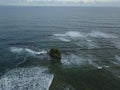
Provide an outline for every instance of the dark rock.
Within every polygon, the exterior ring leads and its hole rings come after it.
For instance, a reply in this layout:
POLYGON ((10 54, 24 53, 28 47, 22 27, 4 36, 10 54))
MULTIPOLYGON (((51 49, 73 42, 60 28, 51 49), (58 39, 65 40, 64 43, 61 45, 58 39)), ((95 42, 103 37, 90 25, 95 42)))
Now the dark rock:
POLYGON ((50 50, 48 54, 49 54, 52 59, 52 60, 57 61, 57 62, 61 60, 61 53, 59 49, 55 48, 54 48, 50 50))

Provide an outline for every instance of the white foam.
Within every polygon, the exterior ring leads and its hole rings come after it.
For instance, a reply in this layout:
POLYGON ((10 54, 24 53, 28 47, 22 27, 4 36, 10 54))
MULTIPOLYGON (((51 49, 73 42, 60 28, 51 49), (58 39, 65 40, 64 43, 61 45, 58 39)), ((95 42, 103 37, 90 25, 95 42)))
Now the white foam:
POLYGON ((93 41, 89 39, 85 40, 88 42, 92 42, 93 41))
POLYGON ((84 59, 79 57, 79 56, 72 54, 64 56, 63 55, 61 62, 65 65, 78 65, 82 64, 82 60, 84 59))
POLYGON ((97 69, 102 69, 104 67, 100 66, 97 66, 97 69))
POLYGON ((110 68, 110 66, 103 66, 106 68, 110 68))
POLYGON ((117 36, 109 33, 107 33, 96 31, 92 31, 92 32, 88 34, 88 36, 101 38, 119 38, 117 36))
POLYGON ((88 49, 99 48, 102 46, 100 45, 99 44, 97 41, 96 42, 94 38, 98 38, 111 39, 109 40, 113 39, 118 38, 118 36, 114 34, 108 33, 103 32, 99 31, 83 32, 73 31, 68 31, 68 32, 61 34, 54 34, 54 36, 57 36, 55 37, 61 41, 66 42, 70 42, 76 44, 77 46, 84 47, 88 49))
POLYGON ((96 43, 91 40, 87 40, 86 46, 87 44, 88 49, 99 48, 100 48, 96 43))
POLYGON ((102 69, 104 68, 96 63, 95 62, 95 61, 90 58, 86 57, 88 58, 85 58, 72 54, 69 55, 63 56, 62 60, 61 61, 63 65, 70 66, 71 68, 71 65, 83 65, 87 64, 88 65, 89 64, 93 66, 98 69, 102 69))
POLYGON ((10 50, 11 52, 16 53, 20 53, 24 51, 24 48, 11 47, 10 50))
POLYGON ((24 48, 16 47, 10 47, 10 51, 13 53, 28 53, 34 55, 39 54, 43 54, 48 52, 44 50, 38 52, 28 48, 24 48))
POLYGON ((63 37, 67 35, 64 34, 53 34, 54 36, 63 37))
POLYGON ((69 31, 63 34, 54 34, 54 36, 63 37, 84 37, 86 36, 82 33, 75 31, 69 31))
POLYGON ((120 64, 120 63, 119 63, 116 61, 111 61, 111 63, 116 65, 119 66, 120 64))
POLYGON ((120 63, 120 57, 116 55, 117 56, 115 56, 118 62, 120 63))
POLYGON ((61 37, 58 38, 58 39, 65 42, 70 42, 71 40, 61 37))
POLYGON ((120 49, 120 39, 119 38, 117 39, 112 40, 110 41, 114 44, 117 49, 120 49))
POLYGON ((113 34, 109 33, 108 33, 97 31, 93 31, 89 33, 85 33, 76 31, 68 31, 68 32, 61 34, 54 34, 54 36, 61 37, 70 37, 74 38, 79 37, 77 38, 82 37, 91 37, 104 38, 117 38, 119 37, 113 34))
POLYGON ((103 67, 94 62, 94 60, 90 59, 92 60, 88 60, 89 64, 90 64, 98 69, 102 69, 103 67))
POLYGON ((85 40, 74 42, 77 46, 79 46, 83 48, 89 49, 100 48, 100 46, 96 43, 91 40, 87 39, 89 40, 86 39, 85 40))
POLYGON ((72 39, 76 38, 74 39, 78 38, 77 39, 81 37, 85 37, 85 35, 82 35, 84 34, 76 31, 68 31, 68 32, 61 34, 54 34, 52 35, 57 36, 55 37, 64 42, 71 42, 72 40, 72 39))
POLYGON ((66 32, 65 35, 71 37, 84 37, 83 33, 82 33, 75 31, 68 31, 70 32, 66 32))
POLYGON ((115 60, 114 61, 110 61, 111 63, 115 65, 120 66, 120 58, 117 54, 115 57, 115 60))
POLYGON ((35 67, 33 68, 20 68, 14 69, 8 72, 1 77, 0 82, 0 90, 49 90, 49 88, 53 80, 54 76, 53 74, 49 74, 45 72, 48 70, 48 69, 44 67, 35 67))

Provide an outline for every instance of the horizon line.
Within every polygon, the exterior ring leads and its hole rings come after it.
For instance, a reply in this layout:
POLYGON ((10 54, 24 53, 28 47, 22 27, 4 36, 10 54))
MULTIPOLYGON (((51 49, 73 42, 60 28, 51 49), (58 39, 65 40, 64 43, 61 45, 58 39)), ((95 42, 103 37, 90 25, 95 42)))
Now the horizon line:
POLYGON ((15 7, 13 6, 20 7, 118 7, 119 9, 120 6, 106 5, 108 6, 102 5, 0 5, 1 6, 8 6, 13 7, 11 6, 15 7))

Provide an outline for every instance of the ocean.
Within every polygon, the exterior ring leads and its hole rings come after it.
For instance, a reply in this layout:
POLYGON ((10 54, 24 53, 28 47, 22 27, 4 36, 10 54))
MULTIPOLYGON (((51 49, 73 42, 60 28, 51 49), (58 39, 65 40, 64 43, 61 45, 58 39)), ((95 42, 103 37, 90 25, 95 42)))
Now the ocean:
POLYGON ((120 7, 50 7, 48 6, 44 7, 11 6, 0 6, 0 90, 120 90, 120 7), (53 63, 51 62, 47 53, 51 48, 59 48, 62 54, 61 63, 53 63))

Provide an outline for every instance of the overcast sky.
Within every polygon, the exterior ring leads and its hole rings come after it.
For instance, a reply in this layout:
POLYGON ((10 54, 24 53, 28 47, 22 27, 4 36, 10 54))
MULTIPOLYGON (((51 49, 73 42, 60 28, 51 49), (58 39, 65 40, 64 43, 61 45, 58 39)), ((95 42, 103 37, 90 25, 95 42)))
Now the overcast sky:
POLYGON ((120 6, 120 0, 0 0, 0 5, 75 5, 78 6, 76 5, 83 6, 120 6))

